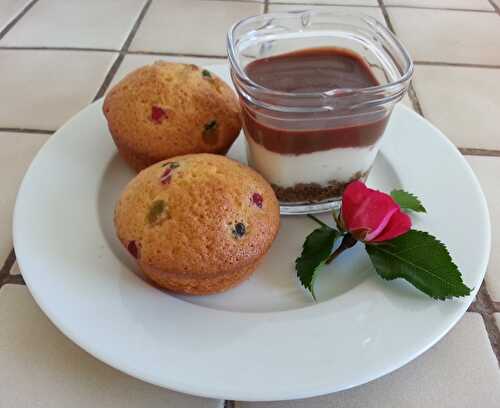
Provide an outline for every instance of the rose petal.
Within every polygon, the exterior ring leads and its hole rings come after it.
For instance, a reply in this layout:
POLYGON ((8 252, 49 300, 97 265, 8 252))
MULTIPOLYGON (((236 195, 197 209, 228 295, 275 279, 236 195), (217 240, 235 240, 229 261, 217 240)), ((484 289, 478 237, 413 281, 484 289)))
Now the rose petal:
POLYGON ((380 242, 390 240, 404 234, 410 230, 411 226, 411 218, 405 213, 401 211, 397 212, 391 217, 389 222, 385 229, 377 236, 370 242, 380 242))
POLYGON ((342 201, 341 215, 345 226, 348 231, 358 231, 362 230, 367 231, 366 240, 373 240, 383 231, 390 221, 392 216, 399 211, 399 207, 389 195, 366 187, 361 181, 356 181, 349 184, 344 193, 342 201))
POLYGON ((384 216, 377 228, 371 231, 366 235, 365 239, 366 241, 370 241, 376 238, 386 227, 389 223, 392 218, 399 210, 397 207, 392 207, 394 208, 390 208, 384 216))

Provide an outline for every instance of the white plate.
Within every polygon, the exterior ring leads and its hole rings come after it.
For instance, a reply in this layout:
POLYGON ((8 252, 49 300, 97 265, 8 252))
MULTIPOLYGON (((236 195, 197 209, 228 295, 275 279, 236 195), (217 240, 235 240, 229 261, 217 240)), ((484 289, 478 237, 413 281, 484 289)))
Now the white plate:
MULTIPOLYGON (((250 280, 225 294, 202 297, 173 296, 152 287, 135 274, 135 264, 115 237, 112 222, 114 205, 121 190, 133 174, 118 156, 101 111, 101 101, 83 110, 56 133, 41 150, 26 175, 17 198, 14 221, 14 238, 17 257, 25 279, 36 301, 57 327, 78 345, 111 366, 151 383, 195 395, 242 400, 270 400, 303 398, 337 391, 370 381, 402 366, 426 350, 446 334, 463 314, 474 297, 443 302, 434 301, 400 280, 386 282, 377 277, 360 245, 334 262, 329 270, 323 271, 317 283, 319 303, 315 305, 297 282, 293 266, 304 238, 316 225, 306 217, 283 217, 281 231, 265 262, 250 280)), ((484 276, 490 250, 490 228, 487 207, 479 185, 469 166, 453 145, 434 127, 401 104, 395 109, 368 184, 386 191, 400 186, 419 195, 429 214, 413 217, 416 228, 431 231, 447 243, 462 272, 466 283, 477 291, 484 276)), ((241 137, 229 153, 232 157, 245 160, 241 137)), ((212 68, 228 80, 227 68, 219 66, 212 68)))

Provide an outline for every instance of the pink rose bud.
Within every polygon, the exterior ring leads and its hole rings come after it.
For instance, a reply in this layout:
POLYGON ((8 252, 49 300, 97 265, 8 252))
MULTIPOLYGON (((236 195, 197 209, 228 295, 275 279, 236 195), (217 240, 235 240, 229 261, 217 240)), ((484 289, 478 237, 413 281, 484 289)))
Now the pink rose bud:
POLYGON ((354 237, 359 240, 366 242, 380 242, 390 240, 406 233, 411 227, 411 219, 406 213, 402 212, 399 206, 390 195, 366 187, 365 184, 359 181, 354 181, 348 185, 343 194, 341 212, 341 221, 345 229, 354 237))

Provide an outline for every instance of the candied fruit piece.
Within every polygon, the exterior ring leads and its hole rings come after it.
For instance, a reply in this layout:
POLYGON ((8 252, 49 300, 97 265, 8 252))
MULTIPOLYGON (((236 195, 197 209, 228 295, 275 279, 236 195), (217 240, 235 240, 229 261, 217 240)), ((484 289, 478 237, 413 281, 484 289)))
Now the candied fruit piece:
POLYGON ((152 121, 158 124, 162 122, 163 120, 168 118, 166 111, 160 107, 156 106, 152 106, 151 117, 152 121))
POLYGON ((167 162, 162 164, 161 163, 161 167, 168 167, 173 170, 174 169, 180 167, 180 164, 177 162, 167 162))
POLYGON ((204 126, 202 135, 205 142, 205 143, 210 144, 212 145, 217 143, 217 132, 218 124, 216 120, 212 120, 207 123, 204 126))
POLYGON ((170 167, 166 167, 164 172, 161 177, 160 180, 162 184, 169 184, 171 180, 172 176, 173 169, 170 167))
POLYGON ((244 236, 246 232, 246 228, 244 224, 240 222, 236 223, 232 231, 234 237, 238 239, 244 236))
POLYGON ((203 70, 202 71, 202 76, 205 78, 211 79, 212 77, 211 72, 205 69, 203 70))
POLYGON ((166 217, 167 206, 165 201, 160 199, 161 200, 155 200, 152 204, 147 215, 147 222, 151 225, 158 223, 158 221, 160 221, 166 217))
POLYGON ((127 249, 132 256, 137 259, 138 257, 138 248, 136 243, 137 242, 133 240, 129 242, 127 246, 127 249))
POLYGON ((252 197, 251 198, 252 203, 256 205, 258 208, 262 208, 263 206, 263 198, 261 194, 257 193, 253 193, 252 197))

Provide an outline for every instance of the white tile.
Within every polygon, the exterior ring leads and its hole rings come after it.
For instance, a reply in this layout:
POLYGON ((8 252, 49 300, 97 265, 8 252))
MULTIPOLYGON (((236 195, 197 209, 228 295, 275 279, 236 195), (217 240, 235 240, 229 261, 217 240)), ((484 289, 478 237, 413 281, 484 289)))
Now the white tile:
POLYGON ((389 7, 388 12, 396 33, 402 42, 406 45, 415 61, 449 62, 456 63, 500 64, 500 29, 499 16, 493 13, 400 8, 389 7))
POLYGON ((0 127, 30 128, 52 130, 56 129, 91 101, 96 94, 117 54, 102 52, 52 51, 0 50, 0 127))
POLYGON ((6 284, 0 291, 0 360, 1 364, 0 377, 0 407, 29 408, 38 407, 65 408, 69 407, 78 408, 96 407, 103 408, 141 407, 154 408, 222 408, 222 401, 205 399, 178 393, 144 383, 115 370, 92 357, 66 338, 52 325, 34 302, 26 287, 6 284))
POLYGON ((307 5, 308 4, 314 4, 337 5, 352 5, 356 6, 359 5, 364 6, 362 5, 369 6, 378 6, 378 0, 270 0, 270 3, 295 3, 307 5))
POLYGON ((231 25, 245 17, 263 13, 263 4, 255 2, 234 2, 186 0, 153 1, 131 45, 131 50, 154 51, 211 55, 226 55, 226 34, 231 25))
POLYGON ((0 175, 0 213, 0 266, 4 262, 12 247, 12 220, 13 210, 18 189, 24 175, 35 154, 47 139, 49 135, 0 132, 0 175))
POLYGON ((152 55, 136 55, 132 54, 126 56, 115 75, 112 81, 111 86, 115 84, 127 74, 140 67, 160 60, 165 61, 193 64, 204 66, 218 64, 228 64, 226 59, 207 58, 185 57, 156 56, 152 55))
MULTIPOLYGON (((493 149, 500 149, 499 125, 500 99, 500 69, 488 69, 464 67, 417 66, 414 85, 425 116, 438 127, 457 145, 461 147, 467 147, 493 149)), ((500 28, 500 17, 497 16, 499 26, 500 28)))
POLYGON ((18 15, 29 2, 29 0, 0 0, 0 30, 4 28, 10 21, 18 15))
POLYGON ((492 243, 489 266, 486 276, 486 282, 489 293, 493 300, 500 302, 500 183, 497 181, 500 174, 500 157, 467 156, 467 159, 477 176, 487 199, 490 215, 492 231, 492 243))
POLYGON ((402 6, 420 7, 441 8, 469 9, 476 10, 494 10, 488 0, 384 0, 384 4, 387 6, 395 6, 393 5, 402 6))
POLYGON ((481 316, 475 313, 468 313, 446 337, 430 350, 413 362, 391 374, 367 384, 353 389, 322 397, 293 401, 265 403, 237 403, 236 408, 366 408, 462 408, 471 407, 498 408, 500 401, 500 372, 487 335, 481 316))
MULTIPOLYGON (((370 16, 376 19, 383 24, 386 25, 383 15, 381 11, 378 7, 359 7, 337 6, 332 6, 327 8, 334 12, 344 13, 347 12, 358 13, 362 13, 370 16)), ((313 9, 325 9, 325 6, 314 6, 294 5, 272 4, 268 7, 270 12, 279 12, 296 10, 313 9)))
POLYGON ((27 13, 7 34, 0 42, 1 46, 33 46, 56 47, 83 47, 120 49, 133 26, 144 4, 144 0, 89 0, 85 1, 51 0, 51 1, 38 1, 27 13))

